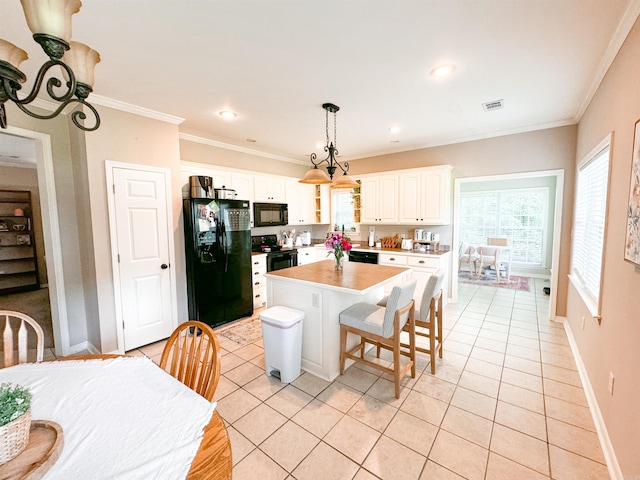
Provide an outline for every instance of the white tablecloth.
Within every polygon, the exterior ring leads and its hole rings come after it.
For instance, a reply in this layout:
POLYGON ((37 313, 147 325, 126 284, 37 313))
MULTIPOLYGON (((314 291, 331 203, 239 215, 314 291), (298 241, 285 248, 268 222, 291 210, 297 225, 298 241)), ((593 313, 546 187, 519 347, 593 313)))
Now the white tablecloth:
POLYGON ((163 480, 184 479, 201 441, 204 428, 211 419, 215 405, 202 397, 162 370, 146 357, 120 357, 107 360, 63 361, 20 365, 0 370, 0 382, 9 382, 30 387, 33 395, 32 419, 56 421, 64 431, 64 446, 61 456, 44 478, 48 480, 60 479, 113 480, 163 480))

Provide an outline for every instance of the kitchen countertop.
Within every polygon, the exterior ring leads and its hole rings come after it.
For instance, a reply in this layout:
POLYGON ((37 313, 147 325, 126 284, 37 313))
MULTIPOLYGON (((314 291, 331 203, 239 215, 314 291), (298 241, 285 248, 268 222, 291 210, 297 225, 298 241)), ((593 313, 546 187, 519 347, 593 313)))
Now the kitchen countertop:
POLYGON ((278 279, 316 286, 321 286, 329 289, 343 291, 355 291, 363 294, 394 277, 411 271, 409 268, 390 266, 384 266, 361 263, 345 262, 343 272, 336 272, 333 267, 334 260, 325 260, 300 266, 269 272, 266 275, 268 279, 278 279))
POLYGON ((411 250, 406 250, 399 248, 385 248, 371 247, 364 245, 356 247, 355 246, 352 250, 358 251, 397 254, 412 255, 422 256, 427 255, 441 256, 451 251, 448 249, 444 249, 423 251, 411 250))

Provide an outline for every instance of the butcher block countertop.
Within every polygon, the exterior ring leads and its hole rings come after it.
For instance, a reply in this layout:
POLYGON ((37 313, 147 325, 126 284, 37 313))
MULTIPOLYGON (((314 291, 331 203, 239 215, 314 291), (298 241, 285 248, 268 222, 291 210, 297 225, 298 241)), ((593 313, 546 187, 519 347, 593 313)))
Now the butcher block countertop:
POLYGON ((305 265, 269 272, 266 275, 268 279, 291 281, 325 287, 330 289, 355 291, 364 293, 396 276, 410 273, 411 268, 351 262, 344 262, 342 271, 334 271, 334 260, 324 260, 305 265))

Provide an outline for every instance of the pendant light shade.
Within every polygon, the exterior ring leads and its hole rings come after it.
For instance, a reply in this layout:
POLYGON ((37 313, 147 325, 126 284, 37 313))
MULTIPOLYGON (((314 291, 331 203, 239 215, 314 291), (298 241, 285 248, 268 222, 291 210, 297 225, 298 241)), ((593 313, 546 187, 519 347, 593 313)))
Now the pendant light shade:
POLYGON ((319 169, 315 165, 315 167, 307 171, 303 178, 298 183, 311 184, 328 184, 332 183, 332 181, 327 174, 327 173, 319 169))
POLYGON ((3 61, 9 64, 16 69, 19 69, 20 63, 28 59, 27 53, 23 50, 11 43, 0 38, 0 61, 3 61))
MULTIPOLYGON (((94 71, 96 64, 100 62, 100 54, 86 45, 81 43, 71 41, 70 48, 64 55, 62 60, 69 66, 74 73, 77 82, 82 83, 92 88, 94 84, 94 71)), ((67 81, 70 81, 64 69, 62 71, 67 81)))
POLYGON ((349 189, 356 188, 360 186, 353 177, 346 174, 343 175, 336 178, 332 185, 333 188, 340 188, 349 189))
POLYGON ((43 34, 53 36, 63 40, 68 43, 71 41, 72 33, 72 15, 76 13, 80 10, 81 4, 80 0, 21 0, 22 5, 27 24, 33 34, 43 34))

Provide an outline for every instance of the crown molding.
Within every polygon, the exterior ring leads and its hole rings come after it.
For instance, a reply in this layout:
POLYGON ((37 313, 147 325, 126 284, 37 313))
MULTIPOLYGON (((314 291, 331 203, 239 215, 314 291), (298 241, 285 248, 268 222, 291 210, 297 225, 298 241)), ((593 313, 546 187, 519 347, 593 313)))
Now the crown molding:
POLYGON ((623 44, 640 14, 640 0, 632 0, 629 4, 619 23, 617 28, 607 47, 598 67, 596 74, 589 87, 583 101, 579 107, 575 115, 575 122, 579 122, 593 99, 606 74, 611 66, 623 44))
POLYGON ((578 122, 572 118, 558 121, 515 128, 495 131, 477 135, 456 138, 417 145, 409 146, 403 149, 398 149, 368 153, 360 156, 341 156, 340 161, 350 161, 373 157, 409 152, 424 149, 440 147, 450 145, 511 135, 567 126, 574 125, 578 122))
POLYGON ((124 102, 101 96, 92 94, 90 97, 90 103, 142 116, 172 124, 179 125, 186 120, 183 118, 167 114, 149 109, 124 102))
POLYGON ((251 155, 285 162, 303 165, 308 164, 305 161, 268 153, 256 150, 238 146, 190 134, 180 133, 179 135, 179 139, 196 143, 199 143, 223 149, 251 155))

